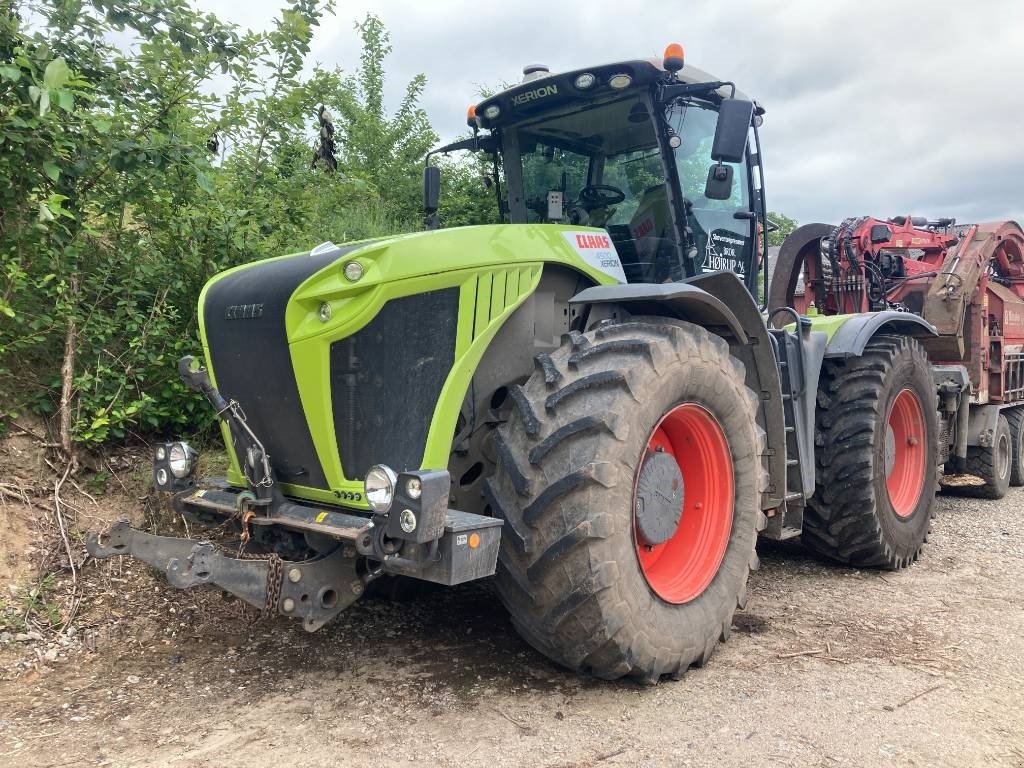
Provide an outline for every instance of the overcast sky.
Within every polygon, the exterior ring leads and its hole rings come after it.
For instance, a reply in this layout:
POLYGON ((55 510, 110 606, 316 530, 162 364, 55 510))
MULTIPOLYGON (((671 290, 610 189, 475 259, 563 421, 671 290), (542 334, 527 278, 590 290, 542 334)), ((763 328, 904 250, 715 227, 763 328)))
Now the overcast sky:
MULTIPOLYGON (((437 132, 447 140, 464 129, 465 106, 478 100, 479 85, 519 80, 523 64, 540 60, 556 71, 626 59, 659 56, 669 41, 684 44, 686 61, 736 85, 768 108, 762 133, 769 207, 805 223, 865 214, 886 217, 904 212, 932 217, 954 216, 961 222, 1011 218, 1024 222, 1024 0, 913 0, 657 0, 566 2, 522 0, 512 3, 457 0, 340 2, 335 16, 327 18, 314 39, 312 59, 351 71, 358 61, 358 40, 352 24, 371 9, 386 23, 395 49, 386 65, 392 100, 398 97, 407 80, 420 71, 429 79, 423 103, 437 132)), ((198 0, 199 6, 248 28, 268 27, 279 6, 275 0, 198 0)))

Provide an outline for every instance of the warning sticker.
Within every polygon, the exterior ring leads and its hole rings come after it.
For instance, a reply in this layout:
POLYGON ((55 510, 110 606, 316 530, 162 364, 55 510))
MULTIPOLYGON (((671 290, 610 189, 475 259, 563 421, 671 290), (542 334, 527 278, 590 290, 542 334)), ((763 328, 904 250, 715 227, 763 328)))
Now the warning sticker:
POLYGON ((609 236, 603 232, 566 232, 562 233, 569 244, 584 261, 596 269, 624 283, 626 278, 622 265, 614 246, 609 236))

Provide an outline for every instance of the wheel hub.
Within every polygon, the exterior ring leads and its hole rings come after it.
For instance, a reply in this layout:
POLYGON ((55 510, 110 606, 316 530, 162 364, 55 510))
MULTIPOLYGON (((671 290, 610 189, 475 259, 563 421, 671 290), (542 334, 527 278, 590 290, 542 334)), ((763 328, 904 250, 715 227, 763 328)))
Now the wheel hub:
POLYGON ((911 389, 907 388, 899 392, 891 406, 887 420, 883 458, 885 462, 886 484, 890 502, 897 517, 903 519, 910 517, 916 509, 924 484, 927 456, 926 432, 923 408, 916 394, 911 389))
POLYGON ((733 463, 728 441, 720 423, 706 408, 695 403, 682 403, 668 410, 652 431, 635 477, 632 525, 638 563, 648 585, 659 598, 668 603, 681 604, 697 598, 715 578, 729 545, 733 522, 734 484, 733 463))
POLYGON ((684 497, 684 484, 682 472, 676 460, 664 451, 657 451, 647 454, 639 474, 635 499, 635 517, 638 542, 643 545, 652 546, 660 544, 670 539, 676 531, 681 520, 684 497))
POLYGON ((891 423, 887 423, 886 427, 884 448, 885 466, 885 474, 888 479, 891 475, 895 464, 896 448, 894 431, 891 423))

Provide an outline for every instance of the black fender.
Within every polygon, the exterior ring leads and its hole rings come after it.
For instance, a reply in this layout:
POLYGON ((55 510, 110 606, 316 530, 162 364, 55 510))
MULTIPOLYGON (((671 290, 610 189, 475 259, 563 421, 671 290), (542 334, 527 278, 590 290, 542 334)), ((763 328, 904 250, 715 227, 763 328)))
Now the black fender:
MULTIPOLYGON (((806 249, 813 244, 817 248, 816 242, 831 235, 834 225, 814 223, 800 226, 786 237, 775 260, 768 291, 768 306, 770 311, 781 307, 792 306, 801 268, 803 264, 806 249)), ((789 321, 784 317, 780 317, 778 322, 784 323, 789 321)))
POLYGON ((781 505, 785 494, 786 460, 785 420, 778 364, 764 319, 752 296, 735 273, 722 271, 705 274, 676 283, 662 284, 626 284, 591 287, 573 296, 570 304, 616 304, 632 314, 666 316, 693 322, 726 339, 733 353, 746 367, 746 385, 759 397, 758 422, 766 434, 765 467, 769 474, 769 487, 762 497, 762 509, 774 509, 781 505))
POLYGON ((634 315, 667 315, 694 322, 707 328, 718 327, 727 328, 730 334, 742 342, 747 343, 747 336, 737 317, 721 299, 694 285, 678 283, 653 284, 643 283, 593 286, 582 291, 571 298, 570 304, 615 304, 621 306, 634 315))
POLYGON ((920 338, 938 335, 936 329, 920 316, 911 313, 892 311, 883 311, 856 315, 845 322, 833 335, 826 348, 826 358, 846 358, 862 355, 871 337, 880 332, 887 332, 920 338))

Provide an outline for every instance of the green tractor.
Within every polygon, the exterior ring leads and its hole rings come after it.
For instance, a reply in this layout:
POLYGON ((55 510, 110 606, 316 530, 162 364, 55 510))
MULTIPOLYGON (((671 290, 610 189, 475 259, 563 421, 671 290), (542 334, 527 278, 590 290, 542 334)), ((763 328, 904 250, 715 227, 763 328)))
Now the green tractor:
POLYGON ((307 631, 317 630, 371 588, 402 578, 452 585, 490 576, 517 629, 532 646, 563 666, 609 679, 630 676, 650 682, 706 662, 743 604, 758 535, 779 540, 801 535, 822 554, 856 566, 900 568, 917 559, 929 531, 936 489, 940 415, 932 372, 918 338, 935 332, 922 318, 898 311, 814 318, 761 304, 768 227, 758 131, 764 110, 732 85, 683 64, 682 47, 672 45, 662 60, 634 60, 553 74, 541 65, 527 67, 522 82, 470 108, 471 137, 430 153, 477 152, 494 163, 491 181, 503 224, 442 229, 437 220, 440 170, 428 163, 424 178, 427 231, 307 251, 238 267, 212 278, 199 298, 205 369, 188 357, 178 365, 183 377, 218 412, 232 463, 226 478, 198 480, 193 449, 181 441, 157 446, 152 473, 156 490, 173 494, 175 509, 206 522, 230 521, 266 555, 245 558, 219 552, 210 542, 149 535, 122 522, 87 542, 93 557, 130 554, 163 571, 175 587, 215 585, 264 610, 301 619, 307 631))

